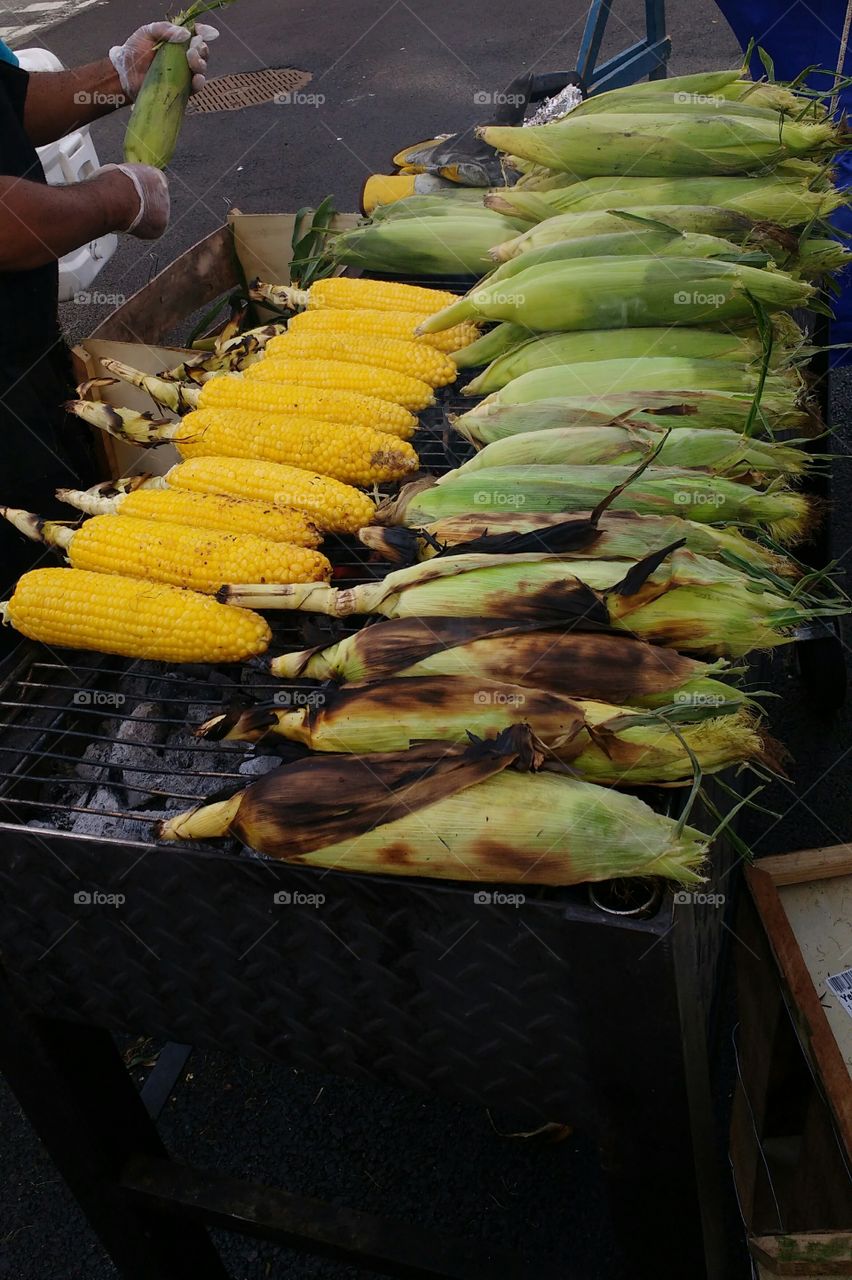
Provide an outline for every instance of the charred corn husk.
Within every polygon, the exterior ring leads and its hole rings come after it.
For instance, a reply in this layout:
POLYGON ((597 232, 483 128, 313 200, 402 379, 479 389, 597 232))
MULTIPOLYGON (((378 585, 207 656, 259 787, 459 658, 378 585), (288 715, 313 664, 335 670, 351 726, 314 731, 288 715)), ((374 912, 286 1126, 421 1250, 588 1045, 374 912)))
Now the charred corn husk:
POLYGON ((366 427, 409 439, 416 429, 416 417, 401 406, 384 400, 350 391, 257 380, 242 375, 224 375, 211 380, 202 387, 194 407, 201 409, 241 409, 258 413, 299 415, 309 418, 326 420, 356 427, 366 427))
MULTIPOLYGON (((105 357, 101 360, 102 367, 116 379, 138 387, 147 392, 156 403, 176 413, 184 412, 197 406, 201 392, 201 386, 189 381, 176 381, 157 375, 151 375, 113 359, 105 357)), ((214 378, 211 383, 219 380, 214 378)))
MULTIPOLYGON (((604 360, 612 368, 612 362, 627 359, 634 361, 664 356, 669 359, 710 360, 747 364, 762 360, 763 350, 760 340, 749 333, 729 332, 687 327, 677 328, 646 327, 637 329, 594 330, 553 333, 531 336, 526 331, 519 342, 494 358, 484 371, 468 383, 464 389, 465 395, 487 395, 504 387, 515 379, 535 370, 604 360)), ((775 365, 781 363, 791 354, 790 348, 780 342, 772 351, 775 365)))
POLYGON ((708 842, 699 832, 660 815, 636 797, 552 773, 518 772, 540 762, 527 729, 518 725, 495 741, 459 747, 426 743, 399 754, 312 758, 278 768, 230 798, 168 818, 158 831, 163 839, 208 839, 232 834, 260 852, 295 863, 353 871, 432 876, 458 880, 562 884, 632 875, 658 875, 686 883, 697 883, 708 842))
POLYGON ((729 526, 716 527, 675 516, 641 515, 631 511, 608 511, 592 519, 584 515, 523 513, 518 507, 511 513, 489 512, 448 517, 414 530, 401 526, 369 526, 359 531, 361 541, 391 563, 408 565, 440 555, 492 553, 507 554, 542 552, 583 559, 595 555, 608 560, 626 559, 635 560, 680 542, 689 550, 714 559, 721 559, 759 577, 800 577, 802 568, 789 556, 780 554, 729 526))
POLYGON ((157 489, 140 487, 126 493, 110 491, 110 484, 105 484, 86 491, 66 489, 57 490, 56 498, 89 515, 122 515, 216 530, 233 534, 250 534, 265 540, 312 548, 319 546, 322 535, 304 512, 293 509, 213 494, 194 493, 172 488, 157 489))
POLYGON ((31 639, 52 646, 98 651, 133 658, 171 662, 240 662, 264 653, 272 636, 268 625, 260 615, 241 609, 229 608, 195 592, 127 576, 89 572, 80 569, 48 568, 34 570, 21 577, 11 599, 0 606, 0 619, 31 639))
MULTIPOLYGON (((477 673, 453 676, 411 676, 390 686, 385 682, 325 690, 313 705, 290 709, 277 703, 226 712, 203 724, 198 733, 221 740, 259 741, 272 734, 321 752, 389 752, 409 749, 416 741, 431 740, 453 743, 466 742, 469 732, 481 737, 509 728, 520 716, 555 759, 569 765, 575 776, 615 786, 660 785, 691 781, 695 772, 690 750, 702 771, 708 773, 763 756, 763 744, 747 713, 728 704, 722 691, 702 712, 713 717, 681 726, 682 741, 666 723, 604 702, 578 701, 529 684, 522 686, 490 680, 477 673), (386 714, 390 698, 396 713, 386 714)), ((681 709, 698 718, 703 714, 696 702, 681 704, 681 709)))
POLYGON ((558 695, 640 707, 673 705, 687 713, 745 701, 745 695, 719 678, 730 669, 726 662, 704 663, 678 653, 623 636, 514 627, 497 619, 417 618, 388 620, 360 630, 333 645, 280 655, 269 662, 271 673, 285 679, 308 678, 354 683, 419 676, 476 678, 532 688, 558 695))
POLYGON ((341 391, 347 391, 389 402, 416 412, 435 402, 433 391, 428 384, 406 374, 340 359, 314 359, 290 358, 283 353, 267 356, 250 367, 245 374, 246 380, 279 383, 341 391))
POLYGON ((277 337, 268 344, 267 357, 272 359, 289 358, 320 360, 342 358, 349 362, 395 371, 419 380, 433 387, 443 386, 453 382, 457 375, 456 364, 450 357, 419 340, 406 340, 355 335, 345 330, 331 330, 325 331, 297 330, 277 337))
POLYGON ((176 423, 89 401, 71 401, 65 408, 115 437, 140 444, 173 443, 183 458, 206 457, 254 458, 318 472, 349 484, 366 486, 401 479, 417 470, 420 462, 412 446, 396 436, 366 428, 291 415, 268 414, 237 409, 209 409, 190 412, 176 423))
POLYGON ((449 304, 456 296, 446 291, 368 279, 337 276, 318 280, 308 291, 289 286, 273 286, 264 299, 278 302, 281 306, 292 309, 340 309, 375 310, 387 312, 399 312, 432 313, 449 304))
POLYGON ((575 560, 542 554, 498 555, 463 555, 438 558, 390 573, 383 580, 341 590, 320 584, 273 587, 241 584, 220 592, 219 599, 246 607, 312 611, 338 617, 374 613, 389 617, 495 617, 591 630, 607 626, 643 639, 693 653, 734 657, 791 641, 794 627, 815 617, 845 611, 840 603, 815 604, 799 597, 789 598, 765 587, 740 571, 681 549, 667 556, 665 549, 626 569, 624 561, 575 560))
MULTIPOLYGON (((607 329, 636 326, 720 324, 753 317, 753 297, 769 311, 787 310, 806 305, 814 288, 783 273, 714 260, 683 258, 626 257, 577 260, 533 268, 495 285, 484 284, 422 324, 422 332, 433 332, 470 319, 506 320, 537 330, 607 329)), ((207 383, 204 393, 227 377, 207 383)))
POLYGON ((63 550, 74 568, 105 574, 117 574, 213 593, 236 575, 249 575, 268 582, 312 582, 330 577, 331 567, 325 556, 313 549, 265 540, 250 534, 235 534, 165 522, 155 522, 124 515, 97 515, 75 529, 11 508, 0 508, 0 514, 26 536, 63 550))
MULTIPOLYGON (((725 429, 694 429, 678 427, 667 433, 657 428, 648 429, 610 425, 566 428, 515 435, 488 445, 455 471, 459 474, 493 468, 524 468, 528 466, 635 465, 652 456, 658 467, 697 468, 729 476, 753 476, 757 480, 803 474, 812 464, 812 455, 795 446, 750 438, 725 429)), ((524 472, 518 471, 521 493, 524 472)))
POLYGON ((325 532, 352 533, 371 521, 376 509, 372 499, 357 489, 330 477, 276 463, 250 459, 204 457, 190 459, 174 467, 157 483, 202 494, 216 494, 262 502, 303 511, 318 528, 325 532))
POLYGON ((438 334, 419 336, 415 335, 415 328, 432 312, 386 311, 363 309, 329 309, 300 312, 289 319, 287 330, 288 334, 301 336, 323 333, 347 334, 362 339, 384 338, 422 343, 444 353, 461 350, 478 338, 479 330, 473 324, 464 324, 438 334))
POLYGON ((531 465, 450 472, 435 484, 420 481, 404 487, 400 495, 382 511, 386 522, 420 526, 445 516, 514 508, 525 512, 590 511, 613 493, 612 510, 632 510, 642 514, 682 515, 702 523, 729 523, 762 528, 779 542, 790 543, 803 539, 813 525, 812 503, 806 495, 777 486, 763 493, 740 481, 681 468, 649 466, 638 479, 630 466, 606 465, 559 466, 531 465))
POLYGON ((799 123, 786 118, 766 119, 716 114, 698 121, 688 115, 656 114, 631 114, 612 111, 600 114, 571 114, 562 120, 535 128, 488 126, 478 129, 478 136, 497 149, 519 155, 540 164, 581 177, 616 174, 681 176, 743 173, 778 163, 788 158, 826 156, 844 148, 845 128, 830 122, 799 123))

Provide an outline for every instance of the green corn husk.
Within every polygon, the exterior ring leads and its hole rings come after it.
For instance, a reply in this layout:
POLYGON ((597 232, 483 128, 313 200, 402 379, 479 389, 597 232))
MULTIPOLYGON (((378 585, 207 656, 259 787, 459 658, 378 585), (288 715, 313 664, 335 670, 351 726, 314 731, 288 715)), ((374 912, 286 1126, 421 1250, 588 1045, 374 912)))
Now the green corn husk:
POLYGON ((220 601, 256 609, 306 610, 336 617, 375 613, 388 617, 494 617, 588 631, 611 629, 685 652, 724 657, 740 657, 755 649, 771 648, 794 640, 793 628, 820 616, 836 616, 847 611, 845 601, 813 602, 800 595, 788 598, 740 571, 682 549, 664 549, 627 568, 625 561, 578 560, 543 554, 472 554, 437 558, 389 573, 384 579, 341 590, 322 584, 249 584, 222 588, 220 601))
POLYGON ((770 312, 806 306, 814 294, 813 287, 778 270, 769 271, 733 263, 687 258, 629 257, 592 259, 534 267, 498 284, 484 284, 420 324, 418 333, 437 333, 465 319, 509 321, 543 332, 549 330, 602 329, 647 326, 721 324, 754 316, 754 299, 770 312))
POLYGON ((457 215, 472 212, 476 215, 483 211, 483 191, 478 188, 455 187, 427 193, 410 195, 406 197, 378 207, 371 213, 369 221, 373 224, 385 221, 411 217, 457 215))
POLYGON ((399 218, 359 227, 336 236, 331 251, 334 261, 392 275, 423 275, 434 276, 483 275, 489 266, 489 250, 508 235, 516 234, 516 224, 482 208, 478 216, 473 214, 399 218))
POLYGON ((786 227, 799 226, 816 218, 824 218, 849 200, 845 193, 832 189, 821 191, 810 190, 797 178, 767 174, 756 177, 682 178, 601 176, 576 183, 567 188, 533 193, 516 193, 512 187, 486 197, 487 206, 502 215, 536 222, 562 215, 627 209, 641 212, 642 207, 712 207, 737 212, 746 219, 786 227))
MULTIPOLYGON (((641 515, 630 511, 607 511, 590 520, 586 516, 524 512, 469 514, 447 517, 415 530, 400 526, 370 526, 358 532, 361 541, 391 563, 411 564, 440 555, 493 553, 500 554, 522 554, 532 551, 586 559, 594 555, 606 560, 637 560, 678 543, 700 555, 736 564, 742 571, 767 579, 801 577, 800 564, 743 535, 733 527, 717 527, 674 516, 641 515)), ((626 701, 621 697, 609 700, 626 701)))
POLYGON ((729 703, 742 706, 749 700, 743 692, 718 677, 738 673, 723 660, 707 663, 621 635, 563 632, 551 628, 521 629, 494 619, 391 619, 360 630, 337 643, 281 655, 268 663, 271 674, 287 680, 303 678, 352 684, 418 676, 471 677, 545 691, 555 695, 647 708, 672 705, 688 715, 693 708, 700 715, 729 703))
POLYGON ((493 247, 489 255, 496 263, 503 263, 530 252, 547 248, 570 241, 621 234, 632 217, 666 225, 679 232, 713 236, 737 243, 750 241, 755 229, 754 220, 735 210, 722 207, 671 203, 627 206, 621 207, 611 206, 607 209, 568 212, 549 216, 513 238, 493 247))
POLYGON ((780 83, 755 82, 744 78, 739 78, 720 87, 717 91, 720 96, 734 100, 750 102, 768 106, 783 113, 798 114, 806 107, 813 105, 813 99, 795 92, 785 85, 780 83))
POLYGON ((733 392, 681 390, 674 393, 657 391, 608 393, 597 396, 580 396, 545 399, 521 405, 504 405, 485 400, 454 420, 452 425, 474 443, 483 444, 515 434, 575 425, 605 425, 626 420, 628 425, 671 427, 686 425, 695 429, 724 428, 756 435, 768 430, 791 430, 812 436, 819 434, 824 427, 811 405, 793 406, 788 392, 781 397, 763 395, 756 418, 752 422, 753 399, 751 395, 733 392))
POLYGON ((511 152, 548 167, 582 177, 624 173, 639 176, 677 176, 730 175, 753 172, 793 157, 813 158, 838 152, 845 146, 845 127, 830 122, 800 123, 783 117, 776 121, 717 114, 696 118, 691 115, 647 114, 634 115, 614 111, 603 114, 575 115, 534 128, 494 126, 479 127, 476 134, 496 150, 511 152))
POLYGON ((658 430, 611 425, 566 428, 515 435, 488 445, 456 470, 456 475, 493 468, 523 468, 527 466, 636 465, 653 457, 657 467, 700 468, 715 474, 752 477, 754 483, 780 476, 789 477, 804 474, 813 463, 812 455, 789 443, 781 444, 745 437, 724 429, 691 429, 682 426, 667 433, 658 430))
POLYGON ((437 877, 463 881, 557 885, 636 875, 655 875, 694 885, 701 880, 698 870, 707 853, 707 839, 698 831, 657 813, 636 797, 549 772, 531 773, 542 762, 528 729, 518 724, 494 741, 458 747, 425 743, 405 752, 375 756, 313 757, 276 768, 231 798, 170 817, 157 831, 161 839, 209 839, 232 834, 260 852, 296 863, 349 871, 437 877))
MULTIPOLYGON (((753 331, 728 332, 698 328, 646 328, 596 331, 588 330, 530 336, 527 330, 514 330, 504 336, 508 340, 520 333, 520 339, 493 358, 486 368, 463 388, 464 395, 487 395, 504 387, 515 379, 534 370, 597 361, 641 360, 653 356, 693 360, 719 360, 745 365, 764 360, 763 344, 753 331)), ((773 344, 770 360, 774 367, 781 365, 795 352, 781 343, 773 344)))
POLYGON ((386 522, 418 527, 445 516, 513 508, 531 512, 589 512, 613 493, 612 510, 633 510, 641 514, 681 515, 701 523, 729 523, 763 529, 782 545, 804 539, 814 525, 813 504, 806 495, 775 486, 770 491, 760 492, 741 482, 686 469, 649 467, 636 479, 630 466, 581 465, 556 467, 531 465, 524 467, 497 467, 473 471, 452 471, 435 483, 423 481, 403 486, 400 495, 383 510, 386 522))
POLYGON ((452 353, 452 358, 459 369, 473 368, 488 363, 532 336, 532 331, 521 326, 503 323, 491 329, 466 347, 452 353))
POLYGON ((591 105, 603 105, 605 109, 616 108, 618 103, 627 99, 656 96, 663 90, 672 94, 680 93, 706 96, 721 95, 727 87, 731 97, 740 97, 738 87, 744 83, 742 76, 742 67, 735 69, 701 72, 666 78, 664 82, 656 81, 641 81, 617 88, 595 93, 573 110, 585 110, 591 105))
POLYGON ((852 253, 837 241, 827 238, 813 237, 803 241, 795 260, 791 265, 795 274, 807 280, 813 280, 829 274, 834 274, 843 270, 852 262, 852 253))
MULTIPOLYGON (((627 112, 633 115, 666 114, 702 120, 716 116, 729 116, 733 118, 765 120, 773 123, 777 130, 779 122, 779 113, 776 108, 763 104, 750 102, 746 99, 727 99, 721 96, 674 93, 667 91, 664 85, 660 84, 659 91, 654 94, 641 93, 625 95, 618 103, 605 101, 606 95, 593 95, 577 106, 570 114, 575 117, 612 112, 613 108, 620 114, 627 112)), ((822 114, 808 118, 823 119, 822 114)))
POLYGON ((222 712, 200 728, 199 735, 217 740, 258 742, 272 735, 296 742, 313 751, 343 753, 404 751, 418 741, 465 742, 470 732, 479 738, 506 730, 521 717, 554 759, 570 766, 574 776, 612 786, 674 785, 693 782, 695 762, 704 774, 765 757, 764 746, 748 712, 728 703, 726 686, 701 708, 694 700, 671 706, 698 720, 684 723, 679 739, 663 721, 649 723, 646 715, 604 702, 575 700, 531 685, 519 686, 470 674, 454 676, 411 676, 390 686, 385 682, 322 690, 313 704, 292 709, 276 703, 222 712), (397 714, 386 715, 390 698, 397 714))

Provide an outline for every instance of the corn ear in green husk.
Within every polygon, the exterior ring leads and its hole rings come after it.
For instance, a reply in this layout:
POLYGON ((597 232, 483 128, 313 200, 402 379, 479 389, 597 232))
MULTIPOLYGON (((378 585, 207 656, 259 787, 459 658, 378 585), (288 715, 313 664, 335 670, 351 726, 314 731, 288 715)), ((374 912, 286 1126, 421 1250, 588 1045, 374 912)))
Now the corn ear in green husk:
POLYGON ((413 273, 433 276, 483 275, 490 266, 489 250, 496 244, 517 232, 519 225, 481 207, 479 213, 451 214, 389 219, 343 232, 335 237, 331 252, 336 262, 389 274, 409 275, 413 273))
POLYGON ((452 353, 451 357, 459 369, 471 368, 487 364, 506 352, 533 336, 532 331, 524 327, 502 322, 465 347, 452 353))
POLYGON ((495 740, 459 746, 425 743, 402 753, 303 759, 270 772, 231 798, 170 817, 158 830, 162 839, 207 839, 233 835, 260 852, 295 863, 350 871, 438 877, 466 881, 557 885, 635 875, 657 875, 683 883, 700 882, 699 869, 707 853, 707 839, 699 832, 658 814, 638 798, 552 773, 531 773, 543 761, 528 729, 518 724, 495 740))

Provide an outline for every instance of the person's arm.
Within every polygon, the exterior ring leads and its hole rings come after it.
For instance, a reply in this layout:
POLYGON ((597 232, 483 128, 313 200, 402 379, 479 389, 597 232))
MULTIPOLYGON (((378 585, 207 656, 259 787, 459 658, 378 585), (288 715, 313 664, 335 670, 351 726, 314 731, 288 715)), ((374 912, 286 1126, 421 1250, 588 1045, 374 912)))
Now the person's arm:
POLYGON ((30 73, 23 121, 29 138, 37 146, 43 146, 135 100, 159 45, 166 41, 186 44, 188 61, 192 75, 192 91, 196 92, 204 85, 208 54, 208 45, 218 34, 215 28, 199 23, 193 36, 186 28, 167 22, 155 22, 139 28, 123 45, 112 48, 107 58, 70 71, 30 73))
POLYGON ((39 267, 96 238, 113 231, 130 231, 143 238, 157 238, 168 224, 169 203, 167 182, 160 172, 147 166, 108 166, 86 181, 68 186, 51 186, 16 178, 0 176, 0 271, 20 271, 39 267))

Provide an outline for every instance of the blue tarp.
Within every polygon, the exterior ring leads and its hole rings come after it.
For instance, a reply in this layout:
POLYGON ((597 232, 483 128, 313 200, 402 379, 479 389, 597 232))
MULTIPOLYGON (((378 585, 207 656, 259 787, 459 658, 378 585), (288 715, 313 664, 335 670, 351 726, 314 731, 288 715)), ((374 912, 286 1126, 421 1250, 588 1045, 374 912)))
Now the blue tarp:
POLYGON ((0 61, 8 62, 15 66, 19 65, 19 61, 13 51, 0 39, 0 61))

